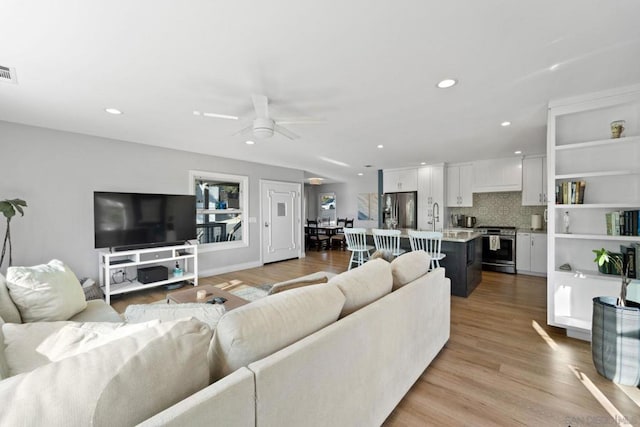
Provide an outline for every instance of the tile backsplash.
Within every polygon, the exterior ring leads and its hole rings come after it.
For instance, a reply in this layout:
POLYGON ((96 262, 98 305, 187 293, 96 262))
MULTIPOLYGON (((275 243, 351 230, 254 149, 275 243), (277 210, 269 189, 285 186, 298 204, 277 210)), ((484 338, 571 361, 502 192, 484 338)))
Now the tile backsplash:
MULTIPOLYGON (((475 216, 477 219, 477 225, 514 226, 520 229, 530 229, 531 225, 531 215, 536 214, 544 215, 545 206, 522 206, 522 192, 496 192, 492 193, 473 193, 473 207, 467 208, 448 208, 449 215, 454 214, 462 214, 468 216, 475 216)), ((546 224, 543 220, 543 228, 546 228, 546 224)))

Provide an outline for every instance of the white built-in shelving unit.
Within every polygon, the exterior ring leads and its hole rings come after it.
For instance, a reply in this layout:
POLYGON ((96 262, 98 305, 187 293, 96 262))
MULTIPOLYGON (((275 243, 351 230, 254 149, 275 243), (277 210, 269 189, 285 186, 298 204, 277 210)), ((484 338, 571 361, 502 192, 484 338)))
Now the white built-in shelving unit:
POLYGON ((549 211, 548 236, 548 324, 565 328, 569 336, 589 340, 591 328, 592 298, 598 296, 618 296, 621 280, 619 276, 605 275, 598 272, 592 249, 604 248, 619 253, 620 246, 640 241, 638 236, 607 236, 605 214, 614 211, 640 209, 640 84, 593 94, 550 102, 548 118, 548 142, 547 147, 549 211), (562 181, 586 181, 584 204, 555 204, 555 186, 562 181), (616 120, 626 120, 625 130, 621 138, 611 139, 610 123, 616 120), (563 214, 569 211, 570 221, 569 234, 563 230, 563 214), (559 270, 562 264, 570 264, 571 271, 559 270))
POLYGON ((184 245, 156 247, 144 249, 110 252, 106 251, 98 253, 99 259, 100 282, 105 295, 106 304, 110 304, 111 295, 116 295, 159 286, 168 285, 183 281, 192 282, 196 287, 198 283, 198 276, 197 245, 185 244, 184 245), (150 283, 142 283, 137 280, 138 269, 158 265, 166 267, 169 273, 167 279, 150 283), (183 273, 175 276, 173 272, 177 262, 183 273))

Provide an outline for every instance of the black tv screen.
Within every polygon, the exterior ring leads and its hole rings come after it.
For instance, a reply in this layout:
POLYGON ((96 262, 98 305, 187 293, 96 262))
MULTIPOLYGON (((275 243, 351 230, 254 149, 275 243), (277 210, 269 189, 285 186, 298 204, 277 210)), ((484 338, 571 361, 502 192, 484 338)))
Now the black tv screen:
POLYGON ((175 244, 196 238, 195 196, 191 195, 146 194, 134 193, 104 192, 94 192, 94 224, 95 248, 120 247, 134 247, 157 246, 163 244, 175 244))

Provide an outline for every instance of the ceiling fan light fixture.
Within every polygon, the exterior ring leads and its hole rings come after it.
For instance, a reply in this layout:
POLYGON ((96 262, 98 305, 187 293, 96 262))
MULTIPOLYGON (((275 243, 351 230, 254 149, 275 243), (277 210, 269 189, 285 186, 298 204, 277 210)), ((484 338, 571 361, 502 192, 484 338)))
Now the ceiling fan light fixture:
POLYGON ((268 118, 255 118, 253 125, 253 135, 257 138, 264 139, 272 137, 274 133, 274 128, 275 124, 273 120, 268 118))
POLYGON ((445 79, 444 79, 437 83, 437 87, 443 89, 449 88, 452 87, 458 83, 459 82, 455 79, 449 78, 445 79))

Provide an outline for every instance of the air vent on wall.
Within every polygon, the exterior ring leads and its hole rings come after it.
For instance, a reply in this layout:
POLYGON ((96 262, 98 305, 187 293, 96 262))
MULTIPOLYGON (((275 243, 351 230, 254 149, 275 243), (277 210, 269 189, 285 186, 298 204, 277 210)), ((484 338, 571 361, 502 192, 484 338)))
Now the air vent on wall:
POLYGON ((17 78, 15 68, 11 68, 0 65, 0 82, 3 82, 17 84, 17 78))

